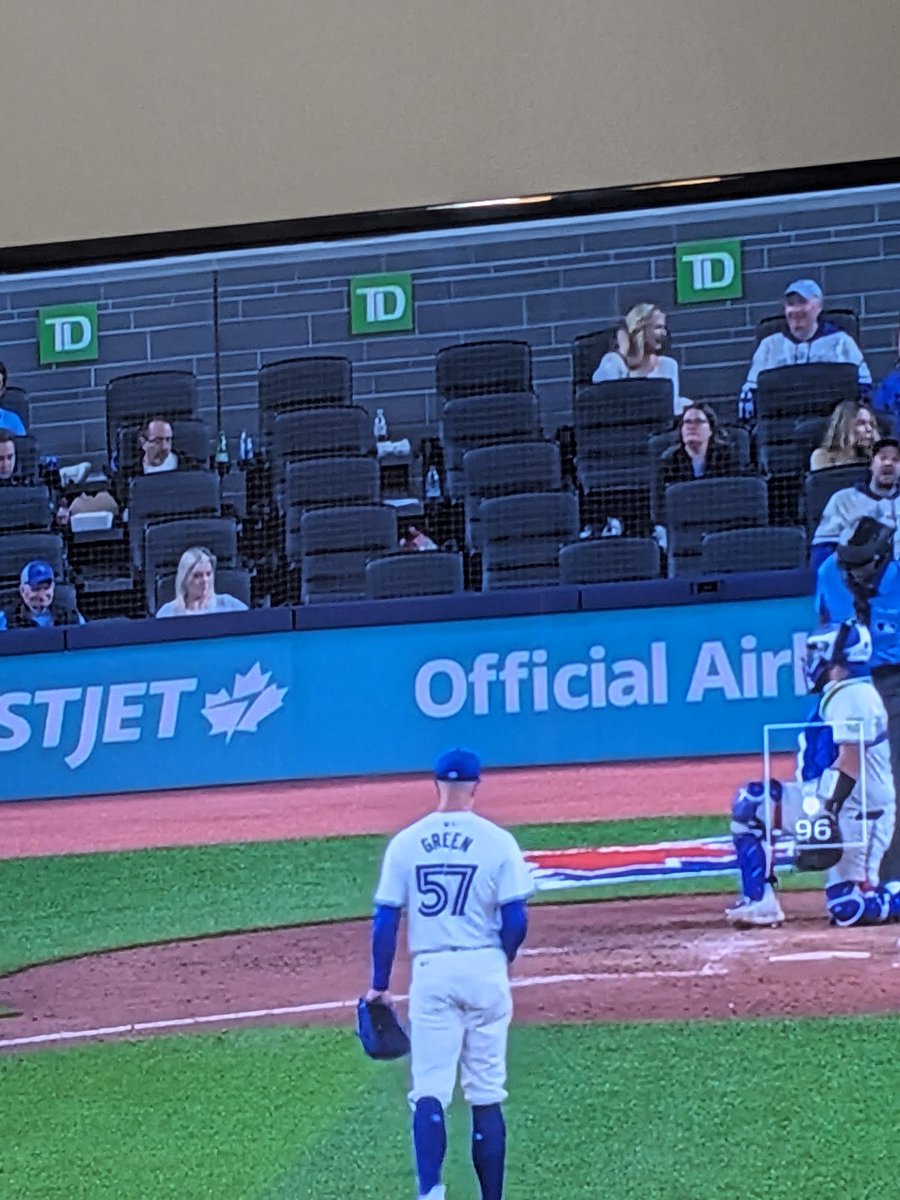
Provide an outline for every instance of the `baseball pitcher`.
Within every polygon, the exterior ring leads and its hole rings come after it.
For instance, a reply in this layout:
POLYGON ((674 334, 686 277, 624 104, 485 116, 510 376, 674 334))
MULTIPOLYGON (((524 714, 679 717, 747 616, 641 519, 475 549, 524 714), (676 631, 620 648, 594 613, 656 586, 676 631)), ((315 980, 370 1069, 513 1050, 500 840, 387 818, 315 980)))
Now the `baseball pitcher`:
MULTIPOLYGON (((799 870, 828 869, 825 891, 826 908, 832 924, 843 926, 879 923, 900 917, 900 882, 878 883, 881 861, 894 833, 895 799, 887 736, 887 714, 867 671, 873 645, 868 629, 857 621, 849 620, 812 633, 807 641, 806 679, 810 691, 820 696, 814 714, 800 737, 795 782, 770 781, 771 811, 778 829, 793 835, 799 848, 793 865, 799 870)), ((738 927, 780 925, 785 917, 773 887, 772 838, 775 831, 766 827, 765 784, 756 781, 740 788, 733 802, 731 827, 741 876, 742 895, 737 904, 725 911, 728 921, 738 927)))
POLYGON ((366 1000, 387 999, 401 911, 406 909, 408 942, 412 963, 409 1008, 413 1139, 421 1200, 446 1200, 441 1175, 446 1146, 444 1113, 454 1091, 458 1069, 464 1098, 472 1109, 472 1157, 483 1200, 502 1199, 506 1134, 501 1105, 505 1098, 507 1037, 512 1008, 508 970, 527 932, 526 901, 534 889, 531 875, 513 835, 472 811, 481 770, 477 755, 457 748, 440 756, 435 771, 438 800, 437 810, 398 833, 387 846, 376 893, 372 941, 372 985, 366 1000))

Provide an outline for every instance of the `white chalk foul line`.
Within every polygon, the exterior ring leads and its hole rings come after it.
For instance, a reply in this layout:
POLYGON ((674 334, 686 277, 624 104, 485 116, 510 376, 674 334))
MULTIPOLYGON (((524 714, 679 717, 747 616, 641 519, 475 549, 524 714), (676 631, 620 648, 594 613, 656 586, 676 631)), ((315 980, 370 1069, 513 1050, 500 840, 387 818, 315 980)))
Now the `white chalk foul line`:
MULTIPOLYGON (((273 1008, 146 1021, 79 1030, 67 1030, 0 1040, 0 1049, 10 1049, 32 1045, 44 1045, 77 1040, 89 1040, 112 1036, 151 1032, 210 1024, 219 1024, 268 1019, 280 1016, 292 1016, 351 1008, 356 1008, 356 998, 349 1000, 336 1000, 273 1008)), ((710 969, 708 964, 699 970, 577 973, 518 978, 511 981, 512 988, 521 988, 568 983, 603 981, 621 981, 630 979, 685 978, 728 974, 724 969, 710 969)), ((394 1001, 402 1003, 409 999, 407 995, 393 996, 394 1001)))
POLYGON ((770 955, 767 960, 772 963, 783 962, 793 962, 822 961, 836 959, 869 959, 872 954, 868 951, 842 950, 819 950, 777 955, 770 955))
POLYGON ((560 955, 570 953, 573 948, 566 946, 547 946, 521 949, 518 953, 518 958, 529 957, 534 957, 546 955, 560 955))

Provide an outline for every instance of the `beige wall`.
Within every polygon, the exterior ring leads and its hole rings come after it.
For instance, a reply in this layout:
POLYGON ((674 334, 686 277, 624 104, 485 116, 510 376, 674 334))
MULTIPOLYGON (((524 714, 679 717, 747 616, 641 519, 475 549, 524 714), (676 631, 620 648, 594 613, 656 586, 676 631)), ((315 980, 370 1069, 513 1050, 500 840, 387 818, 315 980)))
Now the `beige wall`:
POLYGON ((900 4, 893 0, 381 0, 0 0, 2 148, 1 245, 245 222, 888 156, 900 153, 900 4))

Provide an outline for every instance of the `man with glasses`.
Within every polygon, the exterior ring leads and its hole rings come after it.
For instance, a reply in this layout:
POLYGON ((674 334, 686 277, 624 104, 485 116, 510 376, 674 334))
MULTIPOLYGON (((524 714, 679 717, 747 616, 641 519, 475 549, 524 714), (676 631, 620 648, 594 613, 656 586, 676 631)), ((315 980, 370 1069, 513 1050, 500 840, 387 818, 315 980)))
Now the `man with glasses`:
POLYGON ((140 442, 142 453, 141 470, 145 475, 172 471, 178 469, 178 455, 172 450, 173 434, 172 427, 164 418, 152 417, 146 423, 141 432, 140 442))

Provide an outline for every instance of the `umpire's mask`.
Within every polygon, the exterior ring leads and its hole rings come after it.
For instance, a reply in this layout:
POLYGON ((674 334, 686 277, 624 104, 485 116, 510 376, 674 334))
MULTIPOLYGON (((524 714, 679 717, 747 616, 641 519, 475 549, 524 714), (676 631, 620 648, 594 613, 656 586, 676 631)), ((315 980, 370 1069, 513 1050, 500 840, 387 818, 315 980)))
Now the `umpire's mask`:
POLYGON ((837 561, 848 588, 860 599, 869 599, 876 594, 884 571, 892 557, 895 531, 893 527, 882 523, 872 517, 862 517, 848 541, 836 548, 837 561))

